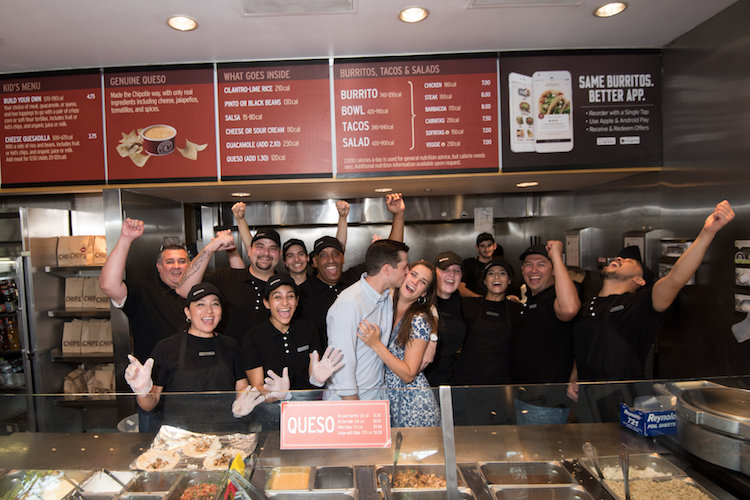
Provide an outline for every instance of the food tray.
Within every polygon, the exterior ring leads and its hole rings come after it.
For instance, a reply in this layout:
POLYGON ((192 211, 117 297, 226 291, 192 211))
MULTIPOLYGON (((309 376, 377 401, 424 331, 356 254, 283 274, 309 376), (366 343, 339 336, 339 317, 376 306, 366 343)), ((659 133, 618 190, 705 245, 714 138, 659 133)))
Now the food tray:
POLYGON ((165 425, 161 427, 148 450, 141 454, 130 464, 130 468, 136 470, 145 470, 149 472, 159 472, 173 470, 209 470, 228 469, 228 465, 216 467, 206 458, 210 455, 230 450, 238 452, 245 458, 253 452, 257 445, 257 434, 236 434, 216 435, 196 433, 179 428, 165 425), (162 463, 155 469, 151 469, 151 458, 156 456, 163 458, 162 463), (200 442, 210 445, 210 449, 203 451, 199 450, 193 445, 200 442))
MULTIPOLYGON (((399 490, 393 490, 390 497, 394 500, 443 500, 447 499, 447 492, 443 490, 439 491, 438 490, 416 489, 408 490, 403 489, 399 490)), ((458 494, 458 498, 462 500, 467 500, 474 499, 474 497, 468 489, 464 488, 459 488, 458 494)), ((384 498, 382 490, 380 492, 380 499, 384 498)))
MULTIPOLYGON (((64 474, 73 481, 79 484, 89 476, 92 472, 81 470, 12 470, 0 478, 0 498, 6 497, 11 498, 17 497, 19 492, 35 492, 41 499, 41 492, 59 498, 65 498, 75 487, 61 476, 64 474)), ((28 497, 35 498, 35 496, 28 497)))
MULTIPOLYGON (((433 474, 439 478, 445 480, 445 465, 399 465, 396 469, 397 474, 408 471, 415 471, 424 474, 433 474)), ((393 467, 392 465, 377 465, 374 469, 375 483, 379 491, 381 487, 378 476, 382 471, 390 478, 393 467)), ((428 489, 437 489, 435 488, 422 488, 416 487, 414 488, 392 488, 393 492, 404 491, 418 491, 428 489)), ((457 467, 458 486, 461 488, 467 488, 466 484, 461 472, 457 467)))
POLYGON ((343 491, 316 490, 318 491, 297 491, 299 492, 280 491, 276 492, 272 491, 267 491, 265 495, 276 500, 356 500, 357 496, 355 490, 343 491))
MULTIPOLYGON (((679 468, 658 454, 653 453, 649 454, 629 454, 629 475, 630 479, 636 479, 642 477, 687 477, 687 474, 679 468)), ((618 456, 605 456, 599 458, 600 465, 604 473, 605 479, 622 479, 622 472, 618 456)), ((593 476, 598 478, 598 474, 588 458, 585 458, 580 460, 593 476)))
MULTIPOLYGON (((336 492, 351 496, 355 487, 354 471, 352 467, 342 466, 301 467, 297 466, 282 466, 270 468, 263 468, 262 471, 265 476, 265 486, 266 494, 278 496, 281 492, 298 493, 325 491, 336 492), (283 481, 293 481, 296 479, 304 479, 298 484, 282 484, 283 481), (307 478, 299 478, 300 474, 307 478)), ((310 498, 309 494, 304 498, 310 498)))
MULTIPOLYGON (((663 492, 661 495, 658 490, 650 489, 653 493, 652 498, 662 498, 666 493, 673 497, 678 496, 683 500, 695 500, 700 499, 719 500, 689 477, 660 477, 662 478, 642 479, 630 480, 630 489, 631 497, 635 498, 639 498, 638 491, 640 490, 639 483, 650 482, 657 486, 662 483, 663 492), (692 488, 688 489, 675 488, 674 485, 681 483, 692 488), (666 483, 670 484, 667 487, 666 483)), ((604 483, 613 494, 615 498, 624 499, 624 488, 621 481, 605 481, 604 483)))
POLYGON ((567 486, 557 485, 545 486, 513 487, 497 485, 492 485, 491 490, 496 500, 594 500, 592 496, 581 486, 567 486))
POLYGON ((549 462, 488 462, 479 464, 480 470, 489 485, 536 485, 559 484, 578 484, 560 462, 551 461, 549 462))

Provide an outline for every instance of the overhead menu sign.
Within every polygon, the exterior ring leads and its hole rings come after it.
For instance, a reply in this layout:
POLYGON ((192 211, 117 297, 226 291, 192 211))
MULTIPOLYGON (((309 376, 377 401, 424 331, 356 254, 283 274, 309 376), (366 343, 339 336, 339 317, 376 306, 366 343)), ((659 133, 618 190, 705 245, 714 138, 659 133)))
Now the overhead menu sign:
POLYGON ((556 55, 500 55, 500 86, 502 95, 503 165, 503 171, 546 170, 565 168, 606 168, 616 166, 661 165, 662 143, 661 139, 660 56, 654 52, 637 53, 556 55))
POLYGON ((329 70, 328 60, 285 64, 218 65, 218 103, 221 176, 222 180, 283 177, 328 177, 332 176, 329 70))
POLYGON ((105 174, 103 151, 100 72, 96 71, 33 76, 0 78, 2 102, 0 109, 3 124, 0 148, 0 181, 4 187, 20 187, 41 185, 103 183, 105 174))
POLYGON ((397 175, 410 174, 495 171, 499 168, 497 117, 497 57, 470 57, 460 59, 399 59, 348 61, 334 62, 335 130, 336 131, 337 177, 397 175))
POLYGON ((197 67, 182 67, 151 70, 105 71, 104 75, 107 146, 108 178, 111 183, 154 181, 217 180, 214 114, 213 70, 210 65, 197 67))

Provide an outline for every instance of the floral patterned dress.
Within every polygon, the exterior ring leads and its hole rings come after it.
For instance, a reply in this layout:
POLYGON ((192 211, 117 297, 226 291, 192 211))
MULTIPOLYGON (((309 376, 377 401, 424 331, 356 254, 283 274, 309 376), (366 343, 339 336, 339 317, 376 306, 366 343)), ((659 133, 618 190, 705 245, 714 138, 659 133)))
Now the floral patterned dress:
MULTIPOLYGON (((420 372, 413 381, 407 384, 386 366, 385 383, 390 403, 391 421, 391 427, 431 427, 440 425, 440 410, 434 395, 424 374, 420 372)), ((411 326, 410 339, 420 339, 428 342, 432 329, 423 316, 419 315, 413 318, 411 326)), ((399 359, 404 360, 405 347, 395 344, 396 333, 400 327, 400 322, 393 329, 393 334, 388 347, 389 351, 399 359)))

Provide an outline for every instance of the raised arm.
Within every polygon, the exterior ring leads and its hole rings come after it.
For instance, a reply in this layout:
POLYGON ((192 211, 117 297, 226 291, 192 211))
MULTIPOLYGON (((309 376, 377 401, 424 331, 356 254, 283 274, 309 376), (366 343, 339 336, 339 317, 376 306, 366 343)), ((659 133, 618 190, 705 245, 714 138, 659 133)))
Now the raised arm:
POLYGON ((336 207, 339 215, 337 228, 336 238, 341 244, 345 251, 347 239, 348 225, 347 218, 350 211, 350 207, 349 203, 343 200, 338 200, 336 203, 336 207))
POLYGON ((204 275, 211 257, 218 251, 236 249, 234 240, 229 231, 221 231, 190 263, 184 272, 176 291, 181 297, 186 297, 191 288, 202 281, 204 275))
POLYGON ((236 221, 241 240, 246 251, 248 251, 252 244, 252 237, 249 226, 245 218, 246 203, 242 202, 237 202, 232 207, 232 212, 236 221))
POLYGON ((556 316, 561 321, 570 321, 576 316, 580 308, 580 300, 575 285, 570 277, 562 257, 562 253, 563 245, 561 241, 549 240, 546 244, 546 249, 553 266, 554 283, 556 298, 553 305, 556 316))
POLYGON ((100 286, 104 293, 108 296, 118 305, 122 305, 127 296, 127 287, 123 279, 128 254, 132 242, 142 236, 144 232, 144 224, 141 220, 126 218, 122 225, 120 236, 112 251, 107 258, 102 268, 100 275, 100 286))
POLYGON ((724 200, 717 205, 712 213, 706 218, 703 228, 695 240, 673 266, 669 273, 654 284, 652 292, 652 303, 654 310, 661 312, 667 309, 672 303, 679 292, 696 272, 717 232, 732 220, 735 215, 728 201, 724 200))
POLYGON ((387 239, 403 242, 404 236, 404 218, 405 204, 401 193, 394 193, 386 195, 386 202, 387 208, 393 215, 391 231, 387 239))

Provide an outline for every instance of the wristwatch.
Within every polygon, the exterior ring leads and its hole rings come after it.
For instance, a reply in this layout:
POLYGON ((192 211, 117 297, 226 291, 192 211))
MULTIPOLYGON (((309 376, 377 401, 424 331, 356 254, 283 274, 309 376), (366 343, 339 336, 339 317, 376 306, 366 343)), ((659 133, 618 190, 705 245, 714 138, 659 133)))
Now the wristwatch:
POLYGON ((432 342, 437 342, 438 340, 438 335, 434 333, 433 332, 430 336, 429 340, 432 342))

